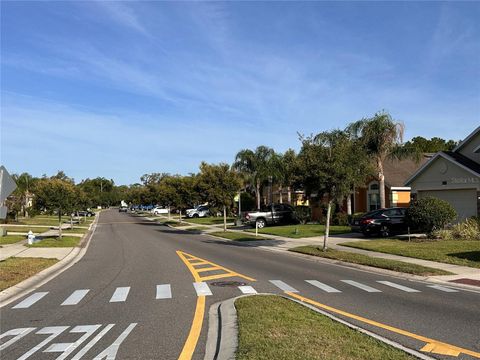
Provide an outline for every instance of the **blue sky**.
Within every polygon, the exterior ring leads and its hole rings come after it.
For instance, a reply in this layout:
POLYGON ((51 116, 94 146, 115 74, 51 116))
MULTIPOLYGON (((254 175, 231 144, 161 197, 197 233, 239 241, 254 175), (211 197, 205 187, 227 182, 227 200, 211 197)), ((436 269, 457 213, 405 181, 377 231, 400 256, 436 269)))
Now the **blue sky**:
POLYGON ((231 163, 238 150, 264 144, 281 151, 299 147, 297 132, 307 134, 344 127, 349 123, 384 109, 406 124, 406 139, 416 136, 462 139, 480 123, 480 2, 115 2, 21 2, 1 2, 1 162, 12 172, 29 172, 37 176, 63 170, 78 181, 86 177, 105 176, 122 185, 137 182, 142 174, 154 172, 187 173, 196 172, 201 161, 231 163))

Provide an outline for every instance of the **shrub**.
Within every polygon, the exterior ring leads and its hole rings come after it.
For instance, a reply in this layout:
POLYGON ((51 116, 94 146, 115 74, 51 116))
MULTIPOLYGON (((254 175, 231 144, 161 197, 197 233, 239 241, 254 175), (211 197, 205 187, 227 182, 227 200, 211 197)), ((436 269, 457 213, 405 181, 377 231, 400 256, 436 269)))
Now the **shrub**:
POLYGON ((311 220, 311 208, 308 206, 296 206, 295 209, 295 214, 296 218, 300 221, 301 224, 305 224, 311 220))
POLYGON ((342 212, 339 212, 335 214, 333 218, 333 225, 336 225, 345 226, 349 225, 349 217, 346 213, 342 212))
POLYGON ((480 240, 480 224, 475 218, 471 218, 459 223, 454 225, 451 230, 451 234, 453 239, 469 240, 480 240))
POLYGON ((426 232, 430 237, 434 231, 443 229, 447 224, 454 220, 457 215, 453 207, 447 201, 432 197, 425 197, 415 202, 407 209, 406 220, 410 227, 426 232))

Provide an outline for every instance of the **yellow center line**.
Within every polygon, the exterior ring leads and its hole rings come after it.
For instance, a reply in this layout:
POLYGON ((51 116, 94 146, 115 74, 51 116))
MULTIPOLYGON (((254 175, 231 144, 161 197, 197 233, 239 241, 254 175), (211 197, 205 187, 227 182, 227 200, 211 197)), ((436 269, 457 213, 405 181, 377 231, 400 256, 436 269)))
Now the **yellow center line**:
POLYGON ((401 329, 374 321, 354 314, 349 313, 315 301, 292 292, 284 292, 288 295, 301 301, 329 311, 338 314, 366 323, 370 325, 384 329, 395 333, 421 341, 427 343, 421 350, 427 352, 432 352, 445 355, 457 356, 461 353, 472 356, 473 357, 480 358, 480 353, 436 340, 409 332, 401 329))
POLYGON ((197 300, 195 312, 191 328, 188 336, 178 360, 190 360, 192 357, 194 352, 201 332, 204 314, 205 306, 205 296, 198 296, 197 300))

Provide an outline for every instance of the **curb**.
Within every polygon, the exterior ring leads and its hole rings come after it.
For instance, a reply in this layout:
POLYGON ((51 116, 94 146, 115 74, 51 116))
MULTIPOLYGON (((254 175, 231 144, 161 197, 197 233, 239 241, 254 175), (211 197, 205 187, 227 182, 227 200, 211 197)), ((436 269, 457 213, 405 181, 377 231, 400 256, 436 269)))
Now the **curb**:
POLYGON ((237 299, 249 296, 267 295, 270 296, 280 296, 291 301, 295 302, 348 327, 364 334, 411 355, 423 360, 437 360, 414 349, 408 348, 400 344, 350 323, 322 310, 310 305, 283 295, 279 295, 264 293, 260 293, 255 295, 243 295, 214 304, 210 307, 209 314, 209 326, 204 360, 234 360, 238 344, 238 335, 237 314, 236 309, 234 304, 237 299))
POLYGON ((80 242, 78 247, 73 248, 67 256, 54 265, 51 266, 17 284, 10 287, 0 292, 0 308, 1 308, 35 290, 51 280, 72 266, 82 258, 88 249, 91 239, 95 232, 100 212, 98 213, 94 221, 90 226, 90 230, 85 235, 80 242))

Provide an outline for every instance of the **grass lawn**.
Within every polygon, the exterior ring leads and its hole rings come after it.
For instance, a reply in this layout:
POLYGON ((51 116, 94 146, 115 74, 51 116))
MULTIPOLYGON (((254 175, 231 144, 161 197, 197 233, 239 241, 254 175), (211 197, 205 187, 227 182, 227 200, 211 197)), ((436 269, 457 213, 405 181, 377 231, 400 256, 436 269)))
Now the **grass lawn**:
POLYGON ((46 268, 51 266, 57 262, 57 259, 36 258, 20 258, 10 257, 5 260, 0 262, 0 291, 12 286, 24 280, 46 268))
POLYGON ((381 360, 403 360, 415 358, 378 340, 354 330, 329 318, 290 300, 278 296, 259 295, 239 298, 235 303, 238 315, 239 339, 236 360, 303 360, 307 359, 352 360, 362 359, 381 360))
POLYGON ((88 230, 88 229, 81 228, 73 226, 75 227, 73 229, 63 230, 62 229, 62 233, 67 234, 73 233, 78 234, 84 234, 89 231, 88 230))
MULTIPOLYGON (((58 216, 39 215, 31 218, 18 218, 18 222, 12 224, 19 225, 40 225, 57 226, 59 225, 58 216)), ((81 225, 90 225, 94 221, 95 217, 87 217, 85 222, 83 217, 80 218, 81 225)), ((69 216, 62 216, 62 223, 69 222, 70 218, 69 216)))
MULTIPOLYGON (((184 218, 184 221, 191 223, 197 224, 208 225, 214 225, 223 224, 223 217, 206 217, 204 218, 184 218)), ((236 219, 232 217, 227 217, 227 223, 231 223, 236 219)))
POLYGON ((6 235, 8 236, 0 237, 0 245, 4 245, 16 243, 22 240, 25 240, 26 238, 25 236, 21 235, 6 235))
POLYGON ((355 242, 343 243, 341 245, 380 252, 404 256, 458 265, 480 268, 480 241, 453 240, 423 241, 414 241, 410 242, 403 240, 386 239, 384 240, 376 240, 355 242))
MULTIPOLYGON (((298 238, 320 236, 324 235, 325 229, 325 225, 315 224, 300 224, 298 225, 270 226, 263 228, 264 229, 259 229, 259 233, 263 233, 287 237, 294 238, 298 238)), ((348 233, 352 232, 350 226, 330 226, 330 235, 348 233)), ((255 232, 255 229, 249 229, 250 232, 255 232)))
POLYGON ((30 245, 26 245, 26 246, 31 247, 76 247, 80 241, 81 239, 80 237, 76 237, 62 236, 62 239, 56 238, 47 238, 43 240, 34 243, 34 244, 30 245))
POLYGON ((15 226, 5 227, 7 230, 7 232, 24 232, 26 233, 31 230, 33 233, 37 234, 48 231, 51 229, 48 227, 37 227, 29 225, 24 225, 26 226, 15 226))
POLYGON ((218 232, 213 232, 209 234, 212 235, 232 240, 237 241, 250 241, 269 240, 265 238, 260 236, 256 237, 252 235, 246 233, 232 232, 227 231, 227 232, 220 231, 218 232))
POLYGON ((208 227, 202 226, 193 226, 195 227, 190 227, 184 230, 198 232, 204 230, 209 229, 208 227))
POLYGON ((446 271, 403 262, 394 260, 384 259, 371 257, 366 255, 330 249, 324 252, 321 247, 313 246, 302 246, 289 249, 290 251, 337 260, 352 263, 375 267, 394 271, 423 276, 440 275, 451 275, 452 273, 446 271))

